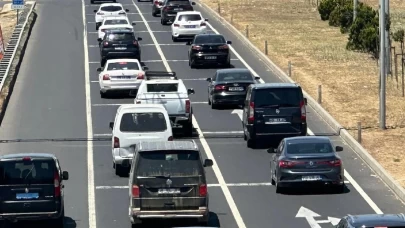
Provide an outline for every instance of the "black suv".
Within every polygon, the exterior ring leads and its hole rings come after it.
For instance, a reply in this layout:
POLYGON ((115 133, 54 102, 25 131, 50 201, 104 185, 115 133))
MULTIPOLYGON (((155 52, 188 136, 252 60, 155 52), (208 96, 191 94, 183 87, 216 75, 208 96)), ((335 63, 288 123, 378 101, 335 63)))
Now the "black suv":
POLYGON ((190 49, 188 52, 189 66, 194 69, 197 65, 210 63, 217 64, 223 64, 229 68, 230 66, 230 62, 231 56, 230 51, 228 45, 233 43, 230 41, 226 41, 222 35, 216 34, 201 34, 194 37, 193 41, 188 41, 185 45, 191 45, 190 49))
POLYGON ((133 58, 138 59, 141 63, 141 50, 139 42, 143 39, 139 37, 137 39, 132 31, 131 31, 125 30, 111 30, 107 31, 103 39, 99 38, 100 56, 100 60, 101 66, 104 66, 108 59, 117 58, 133 58))
POLYGON ((64 194, 63 189, 64 187, 63 180, 68 180, 69 176, 67 171, 61 171, 60 164, 57 158, 53 154, 33 153, 23 153, 19 154, 0 155, 0 219, 2 222, 24 220, 51 220, 53 227, 63 227, 64 219, 64 194))
POLYGON ((160 141, 148 142, 144 141, 134 145, 134 156, 132 162, 129 180, 129 195, 130 201, 129 205, 130 219, 133 228, 137 224, 142 223, 142 220, 153 220, 165 218, 180 219, 194 219, 198 222, 207 225, 209 218, 209 200, 206 177, 204 167, 209 167, 213 165, 213 160, 207 159, 202 163, 202 158, 198 147, 194 141, 160 141))
POLYGON ((247 142, 248 147, 254 148, 258 139, 265 141, 270 140, 276 143, 280 142, 284 137, 299 136, 305 136, 307 133, 306 108, 306 98, 303 97, 302 89, 299 85, 291 83, 267 83, 263 84, 251 84, 248 88, 243 111, 243 119, 242 121, 244 133, 244 137, 247 142))
POLYGON ((178 12, 191 11, 195 10, 194 9, 192 5, 195 5, 195 2, 190 2, 190 0, 165 0, 162 7, 161 12, 161 24, 163 25, 167 25, 169 21, 170 22, 173 22, 178 12))

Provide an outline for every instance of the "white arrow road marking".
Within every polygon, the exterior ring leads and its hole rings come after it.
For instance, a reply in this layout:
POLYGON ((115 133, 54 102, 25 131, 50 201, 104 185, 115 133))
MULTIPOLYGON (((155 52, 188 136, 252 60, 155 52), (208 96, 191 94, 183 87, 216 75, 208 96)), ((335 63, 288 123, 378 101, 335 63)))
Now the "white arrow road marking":
POLYGON ((234 109, 231 113, 231 114, 235 114, 238 115, 238 116, 242 121, 243 117, 243 110, 238 109, 234 109))
POLYGON ((333 217, 328 217, 329 222, 334 226, 335 226, 339 223, 341 219, 333 217))
POLYGON ((305 218, 309 224, 311 228, 321 228, 321 227, 317 222, 314 217, 320 217, 320 215, 314 212, 313 211, 301 206, 296 216, 296 218, 305 218))

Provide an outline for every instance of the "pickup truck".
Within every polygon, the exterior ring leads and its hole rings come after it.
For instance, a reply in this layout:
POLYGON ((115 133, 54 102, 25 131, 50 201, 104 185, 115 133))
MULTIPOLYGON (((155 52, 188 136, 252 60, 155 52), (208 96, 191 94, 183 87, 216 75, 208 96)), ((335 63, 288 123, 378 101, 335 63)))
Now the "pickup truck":
POLYGON ((139 87, 134 103, 137 104, 162 104, 167 110, 173 129, 181 129, 183 133, 186 137, 191 137, 193 129, 192 126, 192 111, 191 102, 188 96, 190 94, 194 94, 194 88, 187 89, 182 80, 177 78, 175 72, 145 71, 146 80, 142 81, 139 87))

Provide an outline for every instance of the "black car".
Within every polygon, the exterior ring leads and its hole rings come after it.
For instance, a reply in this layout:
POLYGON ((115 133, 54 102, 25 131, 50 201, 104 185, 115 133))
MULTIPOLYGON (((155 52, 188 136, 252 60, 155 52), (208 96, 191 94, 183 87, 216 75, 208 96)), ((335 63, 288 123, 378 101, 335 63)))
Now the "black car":
POLYGON ((303 96, 302 89, 298 84, 292 83, 265 83, 261 84, 251 84, 248 88, 243 111, 243 117, 242 122, 244 134, 244 138, 247 142, 248 147, 254 148, 258 140, 273 142, 277 143, 285 137, 294 136, 305 136, 307 133, 306 106, 307 101, 303 96))
POLYGON ((253 74, 248 69, 244 68, 235 68, 231 69, 223 69, 217 70, 212 78, 207 78, 208 83, 208 103, 214 110, 219 105, 228 104, 239 105, 243 105, 246 97, 246 93, 247 89, 250 84, 255 84, 261 77, 251 75, 253 74))
POLYGON ((134 156, 131 163, 131 168, 129 180, 130 190, 129 195, 130 201, 129 205, 130 219, 133 227, 145 220, 170 219, 194 219, 198 222, 206 225, 209 220, 209 198, 207 186, 206 176, 204 168, 209 167, 213 165, 213 161, 209 159, 202 161, 202 157, 197 144, 193 141, 144 141, 134 145, 134 156))
POLYGON ((373 228, 377 227, 392 228, 405 228, 405 215, 401 213, 402 214, 374 214, 354 215, 350 215, 346 216, 340 220, 336 227, 337 228, 373 228))
POLYGON ((344 192, 344 171, 341 159, 336 152, 343 151, 343 148, 339 146, 333 147, 333 145, 328 137, 314 136, 302 136, 300 137, 292 137, 283 139, 280 143, 277 149, 269 147, 268 152, 273 154, 270 163, 272 185, 276 186, 276 192, 279 193, 286 187, 320 185, 326 185, 334 187, 339 192, 344 192))
POLYGON ((191 45, 189 52, 188 50, 189 66, 194 69, 196 65, 205 64, 207 63, 222 64, 226 67, 230 67, 231 53, 230 55, 229 44, 233 43, 230 41, 226 41, 223 35, 215 34, 199 34, 194 37, 193 41, 187 42, 187 45, 191 45))
POLYGON ((4 223, 11 221, 28 220, 49 220, 53 223, 54 227, 63 227, 64 219, 64 180, 68 180, 69 177, 68 172, 61 170, 59 161, 54 155, 42 153, 17 153, 17 154, 0 155, 0 220, 4 223))
POLYGON ((141 63, 141 50, 139 42, 143 39, 140 37, 136 38, 134 32, 130 31, 124 29, 122 30, 110 30, 105 34, 103 39, 99 38, 100 56, 100 61, 102 67, 105 63, 108 59, 117 58, 133 58, 138 59, 141 63))
POLYGON ((195 5, 195 2, 190 2, 190 0, 165 0, 162 7, 161 8, 161 24, 163 25, 167 25, 169 21, 170 22, 173 22, 178 12, 190 11, 194 11, 194 9, 192 5, 195 5))

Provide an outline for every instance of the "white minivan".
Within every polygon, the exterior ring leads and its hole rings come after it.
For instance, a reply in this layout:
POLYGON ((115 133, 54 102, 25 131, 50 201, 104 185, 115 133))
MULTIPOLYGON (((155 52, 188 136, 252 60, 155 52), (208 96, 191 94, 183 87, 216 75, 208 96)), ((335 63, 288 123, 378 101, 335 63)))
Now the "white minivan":
POLYGON ((165 108, 162 104, 126 104, 120 106, 117 110, 114 122, 110 122, 110 127, 112 130, 112 149, 113 165, 116 175, 122 176, 128 173, 130 168, 130 163, 132 159, 135 147, 135 144, 141 141, 160 141, 164 140, 171 141, 173 140, 172 127, 168 114, 165 108))

